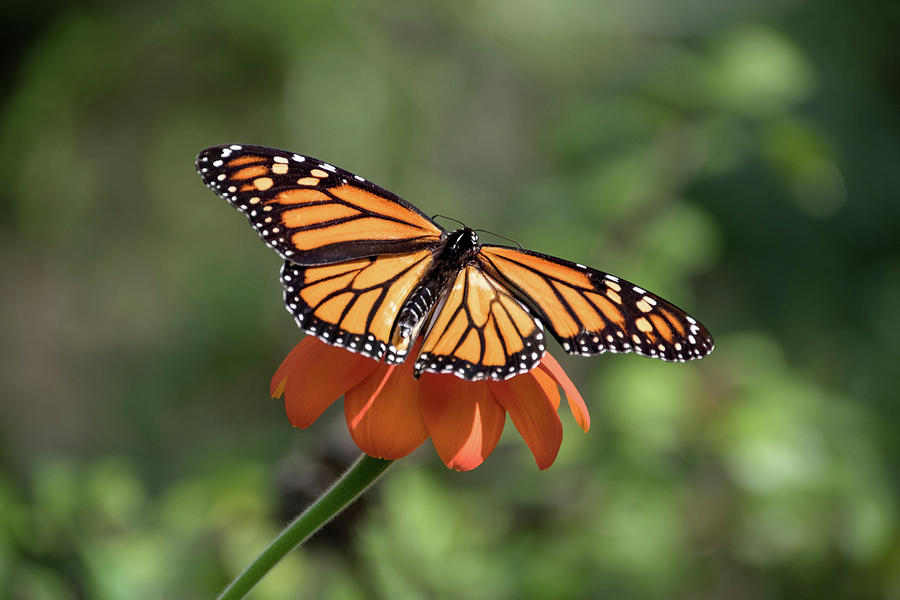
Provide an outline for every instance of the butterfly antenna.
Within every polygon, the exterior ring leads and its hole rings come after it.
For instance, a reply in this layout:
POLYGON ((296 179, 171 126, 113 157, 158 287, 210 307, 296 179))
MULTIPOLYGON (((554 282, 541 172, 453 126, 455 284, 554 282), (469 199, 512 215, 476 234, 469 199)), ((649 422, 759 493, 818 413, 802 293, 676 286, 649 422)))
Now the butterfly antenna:
POLYGON ((477 229, 474 231, 481 233, 486 233, 500 238, 507 241, 511 242, 517 246, 519 250, 523 250, 523 246, 517 241, 513 239, 507 237, 488 230, 482 229, 477 229))
POLYGON ((438 218, 441 218, 449 220, 454 222, 462 226, 463 227, 467 227, 467 225, 461 221, 451 217, 439 214, 435 214, 437 215, 433 215, 432 220, 434 220, 438 218))

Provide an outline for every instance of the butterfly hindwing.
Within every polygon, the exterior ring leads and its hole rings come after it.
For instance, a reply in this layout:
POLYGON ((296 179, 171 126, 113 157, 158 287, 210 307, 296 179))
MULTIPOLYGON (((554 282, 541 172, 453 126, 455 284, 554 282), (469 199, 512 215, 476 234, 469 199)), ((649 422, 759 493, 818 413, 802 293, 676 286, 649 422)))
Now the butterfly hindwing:
POLYGON ((456 276, 450 288, 436 309, 434 318, 426 332, 421 351, 415 365, 415 372, 451 373, 468 380, 494 379, 503 380, 531 370, 539 363, 545 352, 544 334, 541 323, 503 284, 473 264, 464 267, 456 276))
POLYGON ((433 261, 432 252, 425 250, 413 253, 378 256, 327 265, 305 267, 286 260, 280 272, 285 304, 300 328, 330 344, 340 346, 377 360, 383 359, 391 363, 402 363, 415 340, 399 337, 394 328, 401 306, 422 279, 433 261))
POLYGON ((204 149, 197 157, 196 166, 206 185, 245 214, 264 241, 284 258, 305 265, 326 264, 381 254, 410 252, 424 248, 434 248, 441 240, 444 230, 408 202, 360 177, 316 159, 280 150, 256 146, 226 145, 204 149))
POLYGON ((483 245, 478 256, 484 268, 512 287, 533 306, 538 309, 545 323, 569 354, 591 355, 606 352, 633 352, 646 356, 672 361, 683 361, 703 357, 712 351, 714 344, 709 332, 697 321, 667 301, 629 282, 603 272, 540 253, 501 246, 483 245))

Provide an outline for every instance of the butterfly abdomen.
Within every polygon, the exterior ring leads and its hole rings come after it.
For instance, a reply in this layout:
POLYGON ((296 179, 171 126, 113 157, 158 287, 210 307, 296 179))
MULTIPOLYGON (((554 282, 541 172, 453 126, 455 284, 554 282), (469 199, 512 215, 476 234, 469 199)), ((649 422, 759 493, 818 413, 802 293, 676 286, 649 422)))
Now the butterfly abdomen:
POLYGON ((471 229, 463 228, 448 234, 435 252, 434 262, 422 280, 405 301, 401 309, 392 335, 387 358, 388 362, 402 362, 434 308, 445 294, 452 281, 464 266, 473 258, 479 247, 478 235, 471 229))

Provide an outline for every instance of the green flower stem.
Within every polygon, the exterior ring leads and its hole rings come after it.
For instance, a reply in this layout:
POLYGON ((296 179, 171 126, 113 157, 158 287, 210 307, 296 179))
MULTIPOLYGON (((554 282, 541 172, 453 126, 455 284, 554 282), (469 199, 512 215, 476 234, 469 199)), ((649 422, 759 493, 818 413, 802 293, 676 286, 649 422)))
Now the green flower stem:
POLYGON ((242 598, 288 553, 325 525, 375 482, 382 473, 391 465, 393 461, 374 458, 363 454, 325 493, 302 513, 276 537, 273 541, 219 596, 217 600, 236 600, 242 598))

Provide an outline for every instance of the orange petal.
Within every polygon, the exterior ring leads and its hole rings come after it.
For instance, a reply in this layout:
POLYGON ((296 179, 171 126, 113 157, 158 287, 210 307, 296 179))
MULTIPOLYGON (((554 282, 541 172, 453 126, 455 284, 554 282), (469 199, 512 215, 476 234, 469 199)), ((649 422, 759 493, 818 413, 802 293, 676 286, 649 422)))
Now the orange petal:
POLYGON ((562 387, 565 392, 570 409, 578 425, 584 432, 588 432, 590 425, 590 416, 584 400, 573 383, 559 364, 549 353, 545 353, 539 366, 539 370, 543 371, 551 375, 556 382, 562 387))
POLYGON ((408 360, 400 365, 383 365, 346 393, 344 405, 346 418, 351 435, 359 448, 370 456, 392 460, 405 456, 417 448, 428 437, 420 405, 420 384, 412 375, 414 360, 408 360))
POLYGON ((548 398, 537 379, 529 373, 501 382, 489 382, 490 389, 494 397, 509 413, 515 426, 531 450, 540 469, 546 469, 553 463, 558 453, 562 439, 562 425, 550 398, 548 398))
POLYGON ((380 363, 349 351, 326 344, 312 336, 307 336, 289 353, 272 378, 270 390, 274 398, 284 393, 287 416, 295 427, 305 428, 314 422, 328 406, 378 368, 380 363))
POLYGON ((553 406, 554 410, 558 411, 561 399, 557 383, 551 375, 539 369, 534 369, 529 373, 541 387, 544 393, 553 406))
POLYGON ((492 395, 486 382, 469 382, 452 375, 430 374, 421 375, 421 404, 425 423, 436 450, 447 467, 461 471, 468 471, 480 465, 493 450, 500 438, 505 421, 505 411, 492 395))

